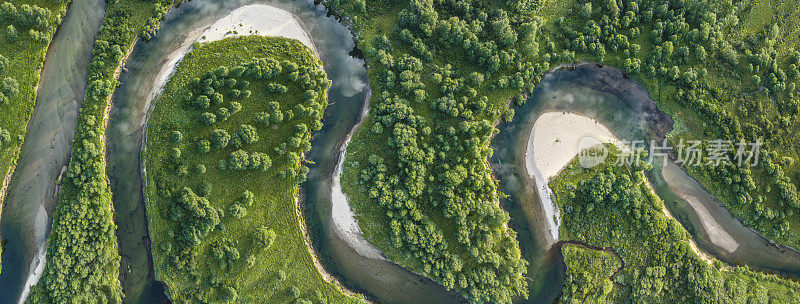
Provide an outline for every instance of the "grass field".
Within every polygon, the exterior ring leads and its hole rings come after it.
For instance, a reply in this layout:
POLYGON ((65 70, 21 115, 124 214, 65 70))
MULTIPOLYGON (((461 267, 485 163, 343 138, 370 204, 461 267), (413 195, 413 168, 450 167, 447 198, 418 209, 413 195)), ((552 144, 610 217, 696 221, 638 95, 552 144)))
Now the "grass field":
MULTIPOLYGON (((305 46, 295 40, 249 36, 244 38, 232 38, 206 44, 192 51, 184 58, 156 101, 148 123, 145 159, 148 205, 148 213, 156 279, 166 282, 172 300, 194 302, 203 297, 213 302, 222 300, 224 288, 231 287, 238 291, 238 301, 245 303, 292 303, 304 299, 317 303, 357 303, 358 299, 344 295, 336 285, 325 281, 314 265, 303 235, 297 211, 298 177, 280 177, 283 171, 300 171, 300 160, 282 156, 275 151, 295 134, 295 124, 313 125, 318 118, 297 116, 269 126, 256 123, 257 112, 266 111, 268 102, 276 101, 284 111, 303 103, 304 90, 299 83, 289 80, 288 71, 269 80, 248 79, 252 96, 234 99, 225 93, 226 100, 239 102, 242 108, 225 121, 206 126, 199 121, 200 110, 186 107, 188 87, 192 79, 221 66, 234 67, 258 58, 271 58, 282 61, 289 61, 323 74, 315 82, 325 81, 320 62, 305 46), (170 236, 178 234, 181 223, 170 220, 169 215, 173 206, 174 195, 164 195, 165 191, 189 187, 197 192, 203 182, 214 185, 207 197, 212 207, 226 211, 220 224, 202 240, 192 253, 195 266, 191 271, 177 269, 172 262, 180 245, 170 236), (198 152, 198 141, 209 138, 213 129, 224 129, 233 134, 240 124, 257 125, 259 140, 241 148, 251 153, 255 151, 266 153, 272 158, 272 166, 266 171, 219 169, 216 163, 237 149, 230 147, 214 149, 204 155, 198 152), (237 258, 228 260, 230 264, 223 265, 212 255, 212 248, 224 243, 238 249, 237 258), (242 199, 244 191, 251 191, 254 195, 252 206, 246 207, 246 215, 240 218, 233 217, 231 205, 242 199), (274 244, 265 249, 255 243, 254 235, 262 226, 275 232, 274 244), (187 166, 190 173, 181 175, 171 155, 173 148, 181 149, 180 166, 187 166), (268 93, 267 86, 272 83, 284 84, 289 89, 284 94, 268 93), (178 143, 172 142, 172 131, 180 131, 184 138, 178 143), (205 173, 197 173, 199 164, 207 168, 205 173), (248 267, 248 259, 255 263, 248 267)), ((316 101, 323 109, 327 104, 326 94, 319 90, 316 101)), ((289 146, 289 153, 303 154, 302 147, 289 146)), ((310 133, 302 135, 308 141, 310 133)))

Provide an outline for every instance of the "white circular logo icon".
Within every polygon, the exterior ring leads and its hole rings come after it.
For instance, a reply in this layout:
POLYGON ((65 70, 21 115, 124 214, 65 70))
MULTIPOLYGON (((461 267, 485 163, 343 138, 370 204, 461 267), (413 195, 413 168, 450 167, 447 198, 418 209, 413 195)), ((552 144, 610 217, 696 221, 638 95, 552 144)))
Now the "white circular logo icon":
POLYGON ((579 151, 578 158, 580 165, 584 168, 591 168, 603 163, 604 163, 608 155, 608 151, 606 147, 602 142, 595 138, 586 136, 579 141, 579 151))

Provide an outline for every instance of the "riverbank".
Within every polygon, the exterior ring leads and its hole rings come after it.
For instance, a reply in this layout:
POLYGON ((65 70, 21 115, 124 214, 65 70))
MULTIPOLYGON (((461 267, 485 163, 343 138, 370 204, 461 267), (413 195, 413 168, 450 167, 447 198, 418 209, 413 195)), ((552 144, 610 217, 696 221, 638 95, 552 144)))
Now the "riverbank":
POLYGON ((0 277, 0 303, 14 303, 24 300, 31 286, 37 282, 45 265, 45 241, 50 229, 50 217, 57 202, 59 190, 59 178, 66 167, 78 114, 79 100, 83 99, 88 64, 92 57, 91 46, 96 37, 104 11, 104 2, 100 0, 75 0, 69 2, 68 7, 48 48, 39 75, 40 80, 36 89, 36 103, 27 126, 28 133, 20 152, 13 179, 7 186, 7 195, 4 202, 7 208, 1 212, 6 215, 0 222, 3 239, 8 240, 3 257, 3 272, 0 277))
MULTIPOLYGON (((537 118, 532 129, 526 154, 526 164, 529 175, 536 178, 536 182, 538 186, 541 177, 547 185, 551 179, 559 174, 582 150, 596 145, 609 143, 614 145, 618 148, 630 150, 614 136, 608 128, 594 118, 570 112, 543 112, 537 118)), ((733 252, 739 245, 706 211, 703 223, 705 228, 712 231, 712 238, 718 245, 730 248, 728 252, 733 252)), ((695 254, 708 263, 713 264, 714 259, 699 248, 694 240, 690 238, 688 242, 695 254)), ((549 207, 545 205, 548 200, 541 200, 544 210, 550 214, 554 214, 549 210, 556 209, 554 217, 558 215, 558 210, 551 200, 549 207)), ((693 197, 686 193, 682 193, 684 198, 693 200, 693 208, 699 209, 703 206, 693 197)), ((545 197, 543 191, 552 196, 552 191, 549 187, 540 187, 540 197, 545 197)), ((676 219, 664 205, 662 212, 669 218, 676 219)), ((650 183, 646 182, 652 194, 656 197, 655 191, 650 183)), ((550 228, 558 229, 558 225, 550 228)))
MULTIPOLYGON (((300 26, 291 13, 268 5, 248 5, 236 9, 226 16, 218 20, 212 25, 204 30, 201 38, 194 41, 204 44, 235 36, 260 35, 267 33, 288 38, 298 38, 316 55, 315 47, 304 30, 300 26), (261 18, 265 14, 278 18, 268 18, 267 22, 261 18)), ((176 66, 181 64, 183 57, 194 48, 191 42, 184 45, 183 50, 179 49, 171 53, 168 59, 169 64, 164 67, 155 79, 157 83, 153 85, 154 91, 147 102, 146 109, 152 109, 156 105, 151 103, 154 98, 160 96, 167 81, 176 71, 176 66)), ((312 247, 300 209, 298 197, 294 196, 296 219, 302 233, 301 237, 311 258, 314 267, 324 280, 334 284, 340 291, 351 296, 361 297, 341 286, 331 274, 327 273, 319 261, 312 247)), ((143 179, 147 190, 147 170, 146 161, 142 160, 143 179)), ((145 126, 150 125, 150 111, 145 116, 145 126)), ((144 132, 146 141, 148 132, 146 126, 144 132)), ((143 155, 149 153, 144 145, 143 155)), ((152 223, 152 218, 148 215, 148 222, 152 223)), ((147 195, 145 200, 150 201, 147 195)))
MULTIPOLYGON (((548 221, 549 229, 553 239, 547 244, 550 246, 559 239, 560 212, 552 200, 553 191, 548 186, 550 179, 557 175, 583 149, 608 142, 620 147, 620 143, 609 130, 595 119, 575 113, 565 112, 543 112, 536 118, 531 129, 525 153, 525 166, 528 174, 535 182, 541 207, 548 221)), ((571 94, 563 97, 568 100, 574 98, 571 94)))
MULTIPOLYGON (((764 294, 764 288, 770 289, 767 296, 770 301, 784 302, 796 297, 796 282, 775 276, 762 280, 763 274, 756 273, 745 267, 734 267, 710 260, 694 251, 691 235, 675 220, 671 219, 663 210, 663 203, 649 188, 643 171, 637 171, 633 168, 605 164, 596 168, 583 168, 576 159, 551 183, 558 198, 559 207, 566 213, 561 233, 565 240, 576 240, 600 247, 609 247, 618 250, 627 265, 621 278, 632 288, 628 300, 635 302, 674 302, 683 299, 694 299, 703 300, 728 297, 753 297, 758 294, 764 294), (643 281, 655 277, 663 282, 654 289, 643 281), (736 294, 731 294, 730 286, 741 286, 736 294), (703 286, 704 291, 699 291, 688 286, 703 286), (723 280, 727 283, 723 286, 718 284, 708 283, 723 280), (659 269, 665 273, 656 273, 652 269, 659 269)), ((564 289, 574 291, 585 287, 576 281, 567 281, 564 289)), ((590 270, 577 268, 572 271, 584 272, 590 270)))
POLYGON ((369 111, 369 102, 371 94, 367 93, 365 101, 365 106, 363 107, 356 124, 348 133, 343 144, 338 148, 339 159, 334 170, 331 188, 331 203, 332 221, 337 235, 342 239, 360 255, 367 258, 378 260, 388 261, 383 252, 367 241, 364 237, 360 227, 356 221, 355 214, 349 204, 348 199, 342 189, 341 180, 346 151, 352 137, 362 124, 369 111))
MULTIPOLYGON (((707 208, 701 203, 699 198, 701 194, 695 193, 696 189, 688 189, 686 186, 681 189, 676 189, 676 183, 679 183, 674 169, 669 170, 662 170, 662 176, 671 189, 690 205, 695 211, 700 220, 704 231, 709 234, 709 238, 713 244, 722 248, 729 253, 735 252, 739 248, 739 243, 723 228, 719 225, 715 219, 709 212, 707 208)), ((667 161, 664 166, 676 166, 671 161, 667 161)))
MULTIPOLYGON (((16 94, 4 94, 4 109, 0 113, 0 130, 6 130, 10 136, 8 141, 0 141, 0 168, 6 167, 0 187, 0 220, 2 216, 2 211, 9 185, 15 170, 36 104, 44 62, 53 44, 52 39, 59 31, 61 22, 66 16, 72 0, 48 1, 42 8, 49 10, 49 15, 47 16, 48 28, 30 28, 40 31, 46 44, 27 35, 21 35, 17 38, 0 45, 0 56, 7 61, 2 70, 3 77, 10 77, 16 81, 18 89, 16 94)), ((16 10, 16 6, 12 3, 8 3, 16 10)))
MULTIPOLYGON (((172 301, 184 300, 198 281, 185 278, 185 271, 202 272, 201 278, 209 278, 220 271, 231 274, 222 281, 228 286, 237 286, 235 292, 241 301, 269 298, 273 302, 284 302, 289 295, 281 290, 291 287, 307 299, 314 299, 313 290, 339 302, 355 302, 336 289, 338 285, 327 283, 316 262, 305 234, 297 200, 298 182, 304 179, 301 156, 310 138, 310 130, 304 126, 317 126, 327 103, 325 91, 328 87, 318 58, 298 41, 274 37, 253 36, 218 40, 196 48, 181 60, 177 69, 154 104, 147 125, 148 138, 146 146, 148 189, 148 217, 151 235, 156 278, 167 283, 172 301), (242 76, 232 76, 240 83, 250 82, 243 96, 236 97, 233 87, 217 88, 229 103, 237 108, 228 119, 215 122, 213 128, 226 130, 235 136, 231 140, 234 147, 216 146, 213 151, 199 152, 195 142, 209 132, 207 125, 184 122, 197 120, 198 109, 183 107, 183 97, 187 89, 186 81, 222 66, 233 68, 259 58, 280 62, 285 67, 283 71, 271 76, 270 80, 285 85, 288 91, 281 94, 267 90, 271 82, 246 73, 242 76), (235 129, 238 125, 251 123, 265 107, 260 100, 278 100, 277 107, 299 111, 293 118, 288 110, 284 121, 258 122, 259 136, 240 147, 236 142, 240 132, 235 129), (205 198, 198 203, 222 215, 210 217, 183 212, 183 220, 169 215, 174 208, 172 195, 164 194, 182 189, 185 198, 190 188, 205 198), (199 235, 199 243, 189 244, 178 236, 185 232, 180 222, 196 217, 203 223, 209 219, 224 229, 224 233, 208 230, 199 235), (305 99, 299 83, 289 83, 290 65, 284 61, 293 62, 298 72, 311 78, 315 95, 312 103, 305 99), (274 159, 256 168, 239 162, 232 157, 239 152, 274 159), (194 172, 190 177, 175 173, 169 155, 173 145, 182 151, 180 161, 185 169, 194 172), (175 258, 184 260, 183 251, 170 251, 170 248, 189 248, 198 253, 196 266, 170 263, 175 258), (237 258, 227 259, 217 268, 217 258, 206 252, 210 248, 214 250, 236 251, 236 256, 246 257, 247 264, 237 258), (184 141, 169 141, 172 129, 186 135, 184 141), (274 152, 281 143, 292 143, 297 138, 297 143, 287 147, 283 153, 274 152), (319 111, 315 114, 301 111, 300 103, 319 111), (272 234, 268 241, 259 244, 259 233, 272 234), (291 132, 293 126, 304 130, 300 136, 291 132), (265 288, 258 282, 271 282, 272 288, 265 288), (180 187, 173 191, 163 182, 180 187), (275 272, 283 274, 275 281, 275 272), (213 62, 218 65, 208 66, 204 62, 213 62), (222 164, 213 165, 221 158, 222 164)), ((217 287, 210 297, 217 299, 231 293, 217 287)), ((201 279, 202 286, 217 286, 217 280, 201 279)))

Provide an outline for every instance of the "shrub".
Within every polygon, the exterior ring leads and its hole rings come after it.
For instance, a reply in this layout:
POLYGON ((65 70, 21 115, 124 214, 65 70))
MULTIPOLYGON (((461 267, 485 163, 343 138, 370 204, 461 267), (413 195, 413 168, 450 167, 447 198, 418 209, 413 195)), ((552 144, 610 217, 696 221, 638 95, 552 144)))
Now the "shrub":
POLYGON ((194 102, 194 106, 201 109, 207 109, 210 105, 210 99, 206 96, 204 95, 200 95, 194 102))
POLYGON ((231 114, 234 114, 241 110, 242 107, 240 103, 238 102, 231 102, 229 108, 230 108, 229 110, 231 114))
POLYGON ((238 148, 246 144, 252 144, 258 142, 259 138, 256 128, 251 125, 247 124, 242 124, 233 136, 231 142, 234 147, 238 148))
POLYGON ((242 203, 246 205, 247 206, 252 206, 254 195, 251 191, 247 190, 243 193, 242 203))
POLYGON ((8 40, 12 41, 12 42, 16 40, 18 36, 16 29, 13 25, 9 25, 6 29, 6 32, 8 40))
POLYGON ((173 143, 179 143, 182 139, 183 138, 183 134, 179 131, 172 131, 170 134, 170 141, 173 143))
POLYGON ((5 77, 0 85, 0 90, 4 93, 9 96, 14 96, 19 93, 19 85, 17 81, 13 78, 9 77, 5 77))
POLYGON ((229 118, 231 114, 227 108, 221 107, 223 108, 219 108, 216 112, 216 114, 218 121, 225 121, 229 118))
POLYGON ((10 142, 11 138, 9 132, 1 127, 0 128, 0 147, 1 147, 6 143, 10 142))
POLYGON ((299 298, 301 293, 300 294, 300 289, 296 286, 292 286, 290 289, 290 294, 293 298, 297 299, 299 298))
POLYGON ((181 150, 178 148, 172 148, 170 157, 174 160, 176 160, 180 158, 182 154, 181 150))
POLYGON ((200 140, 198 144, 198 149, 200 153, 206 153, 210 152, 211 147, 211 143, 207 140, 200 140))
POLYGON ((261 248, 268 249, 272 245, 276 237, 276 233, 273 230, 266 227, 261 227, 255 232, 254 241, 257 245, 263 247, 261 248))
POLYGON ((265 126, 269 126, 270 124, 270 114, 265 112, 258 112, 256 115, 256 122, 261 124, 265 126))
POLYGON ((238 150, 231 153, 229 157, 229 165, 231 169, 236 170, 246 170, 249 166, 250 160, 249 162, 249 157, 248 153, 242 150, 238 150))
POLYGON ((206 112, 202 114, 200 118, 201 122, 206 125, 211 125, 215 123, 216 121, 216 115, 212 113, 206 112))
POLYGON ((0 73, 2 73, 5 68, 9 65, 9 60, 1 54, 0 55, 0 73))
POLYGON ((239 203, 237 202, 233 202, 235 203, 231 204, 227 211, 229 215, 237 219, 239 219, 247 215, 247 209, 239 203))
POLYGON ((219 149, 223 148, 227 146, 229 142, 231 137, 228 133, 227 131, 221 129, 217 129, 212 132, 211 137, 211 142, 214 147, 218 149, 219 149))
POLYGON ((247 268, 249 268, 253 267, 256 261, 256 259, 255 255, 251 254, 247 256, 246 263, 247 268))

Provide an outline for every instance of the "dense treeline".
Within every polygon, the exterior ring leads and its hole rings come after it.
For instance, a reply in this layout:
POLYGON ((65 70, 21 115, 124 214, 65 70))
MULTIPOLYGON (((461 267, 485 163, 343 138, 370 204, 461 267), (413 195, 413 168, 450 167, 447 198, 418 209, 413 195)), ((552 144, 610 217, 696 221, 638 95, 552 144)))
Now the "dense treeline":
POLYGON ((654 193, 645 179, 643 172, 611 165, 603 165, 590 169, 583 169, 576 161, 551 182, 558 206, 563 216, 558 237, 563 240, 584 242, 596 247, 611 248, 620 255, 624 263, 623 271, 598 284, 597 267, 583 268, 586 263, 598 263, 598 261, 585 261, 581 255, 565 254, 568 276, 560 302, 568 303, 593 303, 600 299, 607 299, 601 302, 626 303, 740 303, 790 303, 800 298, 800 284, 792 280, 756 273, 745 267, 727 266, 718 261, 703 261, 690 246, 690 235, 675 219, 669 218, 663 213, 663 203, 654 193), (595 278, 589 284, 583 278, 595 278), (606 297, 615 294, 613 300, 606 297), (616 286, 598 286, 612 284, 616 286))
MULTIPOLYGON (((799 15, 796 7, 787 2, 774 7, 758 2, 615 0, 571 1, 493 1, 415 0, 325 1, 332 10, 352 26, 358 44, 367 61, 373 93, 371 114, 349 148, 344 187, 365 230, 382 229, 364 234, 394 260, 428 276, 447 287, 457 289, 474 301, 504 301, 501 292, 524 289, 464 275, 473 271, 453 265, 479 265, 487 260, 479 254, 516 246, 513 238, 506 238, 510 247, 490 245, 480 239, 503 240, 485 235, 502 224, 504 211, 492 207, 496 189, 483 164, 488 153, 487 144, 493 133, 492 123, 499 115, 510 120, 514 112, 504 106, 509 97, 520 104, 545 72, 558 64, 587 59, 616 66, 642 83, 676 123, 676 130, 669 136, 673 148, 688 140, 731 140, 722 152, 731 163, 704 162, 686 169, 714 192, 743 222, 782 244, 797 246, 800 235, 796 215, 800 206, 797 186, 800 175, 795 160, 800 150, 796 85, 800 55, 796 49, 798 33, 792 22, 799 15), (739 166, 736 160, 737 142, 764 142, 758 167, 739 166)), ((516 271, 499 271, 500 276, 525 271, 513 259, 507 250, 497 267, 516 271)), ((705 143, 698 147, 706 153, 711 147, 705 143)))
POLYGON ((29 29, 28 32, 33 41, 49 44, 51 35, 41 31, 50 31, 52 28, 50 23, 52 19, 50 10, 34 5, 22 4, 19 8, 9 2, 4 2, 0 7, 0 23, 6 22, 10 24, 5 28, 6 38, 9 42, 15 42, 18 37, 18 32, 17 27, 24 29, 29 29))
MULTIPOLYGON (((659 106, 673 116, 678 130, 669 135, 674 147, 693 139, 721 139, 731 141, 722 151, 728 162, 721 163, 703 161, 698 167, 687 163, 687 170, 706 184, 746 225, 757 229, 769 238, 790 246, 800 246, 800 224, 794 215, 800 212, 799 171, 794 162, 798 158, 800 127, 795 123, 800 109, 795 90, 800 62, 796 29, 788 24, 781 26, 780 18, 796 18, 800 14, 795 6, 784 4, 777 8, 765 8, 764 4, 746 1, 732 2, 698 1, 599 1, 573 2, 553 17, 552 29, 543 41, 543 61, 556 63, 566 60, 585 59, 614 64, 642 81, 659 100, 659 106), (763 141, 762 154, 756 167, 740 166, 736 157, 740 151, 739 142, 753 143, 763 141), (768 24, 763 20, 776 20, 768 24)), ((707 143, 699 147, 707 152, 712 146, 707 143)))
POLYGON ((62 188, 53 218, 52 229, 47 242, 47 262, 42 276, 28 298, 30 303, 120 303, 123 295, 118 279, 120 258, 117 251, 116 226, 113 222, 111 195, 105 171, 104 156, 105 144, 102 140, 105 129, 110 96, 117 84, 116 72, 123 62, 124 55, 142 31, 147 31, 153 26, 147 25, 158 21, 173 0, 148 1, 138 0, 117 0, 108 2, 105 15, 93 52, 93 60, 89 67, 86 94, 79 115, 67 173, 62 181, 62 188))
POLYGON ((560 248, 566 268, 565 286, 561 295, 562 302, 605 303, 618 302, 625 294, 625 285, 615 282, 613 277, 622 266, 618 257, 609 252, 587 248, 580 245, 566 244, 560 248))
POLYGON ((353 23, 359 47, 366 57, 373 95, 370 115, 349 146, 344 175, 344 186, 367 237, 394 260, 412 270, 432 278, 449 289, 457 290, 472 302, 510 303, 513 297, 527 296, 526 263, 521 257, 515 233, 507 227, 509 215, 499 207, 497 185, 486 163, 489 141, 496 130, 492 125, 502 114, 509 120, 514 113, 505 106, 511 96, 521 102, 520 91, 546 70, 526 63, 524 49, 529 48, 538 25, 531 17, 534 1, 444 1, 418 0, 411 1, 329 1, 332 8, 353 23))
POLYGON ((325 282, 315 268, 302 235, 295 201, 300 183, 304 181, 308 172, 303 156, 310 148, 311 133, 321 128, 322 115, 327 105, 327 90, 331 84, 316 57, 298 41, 281 38, 250 36, 225 39, 198 46, 184 57, 157 100, 148 121, 145 160, 149 227, 156 279, 166 283, 170 300, 182 303, 351 303, 356 300, 345 296, 332 284, 325 282))

